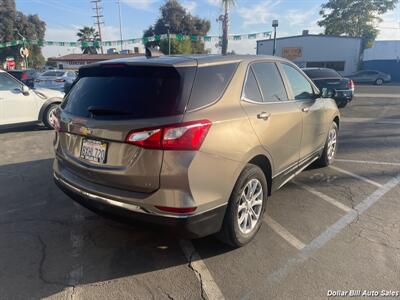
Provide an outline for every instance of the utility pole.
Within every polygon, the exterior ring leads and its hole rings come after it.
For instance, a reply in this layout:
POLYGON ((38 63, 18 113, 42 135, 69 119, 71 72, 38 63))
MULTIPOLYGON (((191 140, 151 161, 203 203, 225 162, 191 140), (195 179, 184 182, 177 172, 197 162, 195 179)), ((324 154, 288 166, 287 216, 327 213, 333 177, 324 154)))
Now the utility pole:
POLYGON ((121 7, 121 1, 119 0, 117 0, 119 15, 119 23, 120 35, 121 51, 123 50, 123 43, 122 28, 122 24, 121 7))
MULTIPOLYGON (((95 21, 94 24, 97 25, 99 34, 100 44, 102 41, 102 36, 101 29, 101 25, 104 24, 103 17, 105 17, 101 14, 102 12, 101 0, 92 0, 91 1, 94 5, 93 9, 95 12, 95 16, 92 17, 96 20, 95 21)), ((102 54, 104 54, 103 47, 104 46, 100 45, 101 53, 102 54)))
POLYGON ((228 42, 228 3, 229 5, 228 1, 224 1, 224 14, 222 22, 222 28, 223 32, 222 41, 222 55, 226 55, 227 54, 228 42))

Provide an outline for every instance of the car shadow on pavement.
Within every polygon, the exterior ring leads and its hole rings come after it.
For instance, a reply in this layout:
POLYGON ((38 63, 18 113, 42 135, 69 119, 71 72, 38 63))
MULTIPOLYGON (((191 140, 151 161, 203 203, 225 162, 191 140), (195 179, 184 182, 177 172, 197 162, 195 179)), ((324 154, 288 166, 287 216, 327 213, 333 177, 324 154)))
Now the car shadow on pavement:
POLYGON ((29 125, 9 126, 0 126, 0 134, 3 133, 14 133, 21 132, 40 131, 46 131, 51 130, 40 124, 29 124, 29 125))
POLYGON ((177 272, 186 278, 192 278, 196 287, 198 283, 180 247, 178 238, 161 231, 150 228, 142 224, 124 224, 103 218, 75 203, 58 189, 52 180, 52 159, 47 159, 0 166, 0 278, 1 284, 0 293, 3 297, 12 299, 21 298, 39 299, 60 293, 75 285, 94 284, 139 274, 141 279, 135 277, 135 281, 142 280, 157 281, 154 271, 160 270, 161 276, 173 281, 177 272))

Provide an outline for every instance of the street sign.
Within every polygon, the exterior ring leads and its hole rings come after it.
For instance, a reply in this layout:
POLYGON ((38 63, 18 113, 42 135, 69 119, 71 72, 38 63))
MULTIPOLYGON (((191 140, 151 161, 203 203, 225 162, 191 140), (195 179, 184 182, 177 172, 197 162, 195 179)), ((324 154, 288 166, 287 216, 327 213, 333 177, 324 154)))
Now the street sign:
POLYGON ((29 56, 29 49, 25 47, 21 47, 20 50, 20 55, 24 58, 30 57, 29 56))

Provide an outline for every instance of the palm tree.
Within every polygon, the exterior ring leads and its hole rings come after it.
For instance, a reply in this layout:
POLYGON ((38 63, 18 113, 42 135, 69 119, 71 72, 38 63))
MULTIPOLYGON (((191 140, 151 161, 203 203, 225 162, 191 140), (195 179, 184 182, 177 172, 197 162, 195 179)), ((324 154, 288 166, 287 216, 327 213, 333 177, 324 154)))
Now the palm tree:
MULTIPOLYGON (((92 27, 85 26, 79 30, 77 34, 79 43, 80 42, 93 42, 100 41, 99 37, 99 33, 92 27)), ((99 47, 98 45, 96 46, 81 46, 81 50, 83 51, 83 54, 97 54, 97 50, 99 47)))
POLYGON ((224 9, 224 13, 222 27, 223 32, 222 39, 222 54, 225 55, 227 54, 228 44, 228 11, 229 7, 234 5, 235 4, 235 0, 222 0, 222 4, 224 9))

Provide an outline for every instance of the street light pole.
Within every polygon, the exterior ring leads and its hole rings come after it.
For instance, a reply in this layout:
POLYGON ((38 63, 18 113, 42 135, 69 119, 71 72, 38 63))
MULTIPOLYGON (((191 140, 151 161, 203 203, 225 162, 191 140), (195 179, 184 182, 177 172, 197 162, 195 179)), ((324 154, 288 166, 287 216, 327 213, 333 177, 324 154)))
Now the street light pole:
POLYGON ((119 26, 120 36, 121 52, 123 49, 123 42, 122 29, 122 25, 121 8, 121 1, 119 0, 117 0, 119 15, 119 26))
POLYGON ((273 56, 277 55, 276 54, 276 28, 277 28, 279 24, 278 25, 278 20, 273 20, 272 25, 272 26, 274 29, 274 34, 273 49, 273 56))
POLYGON ((166 29, 167 27, 168 42, 168 55, 172 54, 171 53, 171 47, 170 32, 170 24, 165 24, 166 29))

